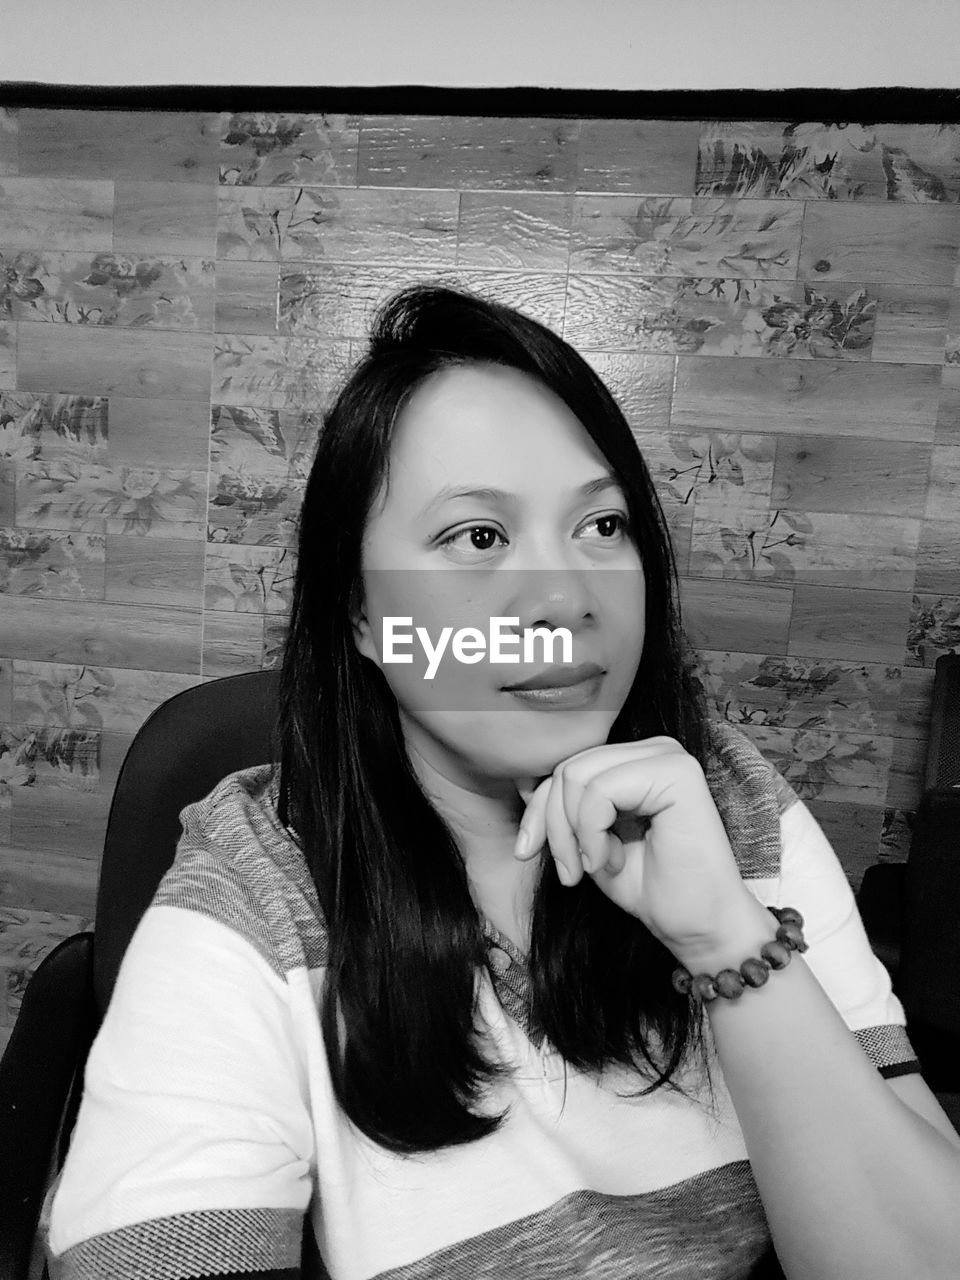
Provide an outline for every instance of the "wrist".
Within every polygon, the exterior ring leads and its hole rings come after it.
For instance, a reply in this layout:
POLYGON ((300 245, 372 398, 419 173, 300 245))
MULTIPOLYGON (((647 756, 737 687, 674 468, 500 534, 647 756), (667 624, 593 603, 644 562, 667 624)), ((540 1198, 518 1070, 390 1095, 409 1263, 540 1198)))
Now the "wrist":
POLYGON ((775 939, 778 922, 771 912, 748 891, 738 905, 726 915, 712 935, 671 947, 679 963, 693 975, 704 973, 715 974, 726 969, 737 969, 749 956, 759 956, 762 947, 775 939))

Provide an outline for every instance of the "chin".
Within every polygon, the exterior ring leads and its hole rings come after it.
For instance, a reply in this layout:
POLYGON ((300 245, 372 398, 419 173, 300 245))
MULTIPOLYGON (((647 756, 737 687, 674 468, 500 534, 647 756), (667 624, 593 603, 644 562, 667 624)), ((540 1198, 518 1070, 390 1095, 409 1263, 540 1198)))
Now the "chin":
POLYGON ((529 724, 529 716, 520 724, 512 726, 509 741, 504 743, 504 755, 524 762, 518 772, 543 777, 552 772, 556 766, 577 753, 606 744, 613 721, 608 712, 585 713, 581 711, 565 715, 553 714, 542 716, 540 723, 529 724))

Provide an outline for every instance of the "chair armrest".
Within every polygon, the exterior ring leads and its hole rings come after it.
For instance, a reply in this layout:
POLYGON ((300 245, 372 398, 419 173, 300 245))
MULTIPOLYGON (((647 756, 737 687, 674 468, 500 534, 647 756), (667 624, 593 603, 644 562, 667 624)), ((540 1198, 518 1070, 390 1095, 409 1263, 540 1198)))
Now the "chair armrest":
POLYGON ((960 786, 933 789, 925 793, 917 810, 909 858, 906 865, 903 948, 901 962, 901 997, 908 1012, 960 1041, 960 786))
POLYGON ((82 1087, 83 1068, 99 1021, 93 994, 93 933, 87 931, 65 939, 45 957, 27 984, 18 1018, 0 1064, 0 1276, 12 1280, 26 1274, 44 1194, 52 1173, 59 1169, 74 1121, 82 1087))
POLYGON ((878 863, 867 868, 857 894, 857 904, 872 950, 888 971, 895 988, 898 982, 904 927, 904 891, 906 868, 904 863, 878 863))

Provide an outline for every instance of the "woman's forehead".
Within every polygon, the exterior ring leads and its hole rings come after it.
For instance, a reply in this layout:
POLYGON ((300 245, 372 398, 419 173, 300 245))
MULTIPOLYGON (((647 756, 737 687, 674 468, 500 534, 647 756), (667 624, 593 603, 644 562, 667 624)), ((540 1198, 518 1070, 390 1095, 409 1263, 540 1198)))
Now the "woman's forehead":
POLYGON ((497 476, 533 477, 565 470, 575 477, 591 462, 603 463, 602 454, 572 410, 552 391, 532 376, 507 366, 479 364, 446 368, 420 386, 399 415, 391 449, 391 467, 419 486, 476 482, 482 484, 497 476))

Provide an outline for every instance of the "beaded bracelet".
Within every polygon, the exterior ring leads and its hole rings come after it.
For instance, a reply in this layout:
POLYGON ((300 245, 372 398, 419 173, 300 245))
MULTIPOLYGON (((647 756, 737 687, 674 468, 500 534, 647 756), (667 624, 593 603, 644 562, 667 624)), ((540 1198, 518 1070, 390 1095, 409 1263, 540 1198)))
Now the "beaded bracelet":
POLYGON ((698 1002, 710 1002, 719 996, 729 999, 739 999, 746 987, 759 988, 767 982, 771 970, 779 970, 788 966, 793 951, 804 952, 809 949, 803 934, 803 917, 796 909, 789 907, 779 908, 767 907, 778 921, 776 939, 763 945, 760 958, 752 957, 744 961, 738 969, 724 969, 714 976, 700 974, 694 977, 685 967, 679 967, 672 973, 672 985, 679 994, 688 994, 698 1002))

